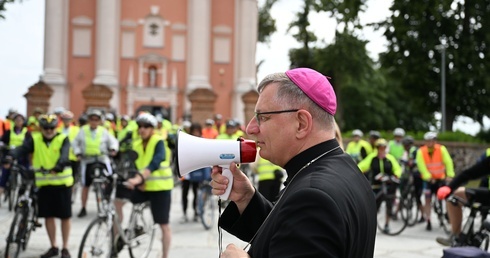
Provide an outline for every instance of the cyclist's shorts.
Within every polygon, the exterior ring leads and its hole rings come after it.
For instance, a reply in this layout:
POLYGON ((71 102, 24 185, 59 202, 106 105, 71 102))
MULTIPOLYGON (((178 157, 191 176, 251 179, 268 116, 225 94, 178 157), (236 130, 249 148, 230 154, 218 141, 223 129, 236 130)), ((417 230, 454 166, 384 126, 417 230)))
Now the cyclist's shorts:
POLYGON ((64 186, 44 186, 39 188, 38 193, 38 207, 39 217, 53 217, 62 219, 66 219, 72 217, 72 208, 71 200, 72 188, 64 186))
POLYGON ((130 200, 133 193, 133 190, 127 188, 126 186, 118 184, 116 187, 116 190, 115 197, 119 199, 123 199, 130 200))
MULTIPOLYGON (((485 206, 490 206, 490 189, 486 188, 471 188, 471 191, 476 193, 475 194, 474 197, 474 201, 480 203, 485 206)), ((469 190, 468 188, 465 192, 468 190, 469 190)), ((467 195, 468 197, 468 194, 467 195)))
POLYGON ((171 190, 159 191, 143 192, 135 189, 131 197, 131 203, 141 203, 146 201, 150 201, 150 206, 153 218, 156 224, 169 224, 169 216, 171 200, 171 190))
POLYGON ((425 193, 428 194, 433 195, 431 194, 436 194, 438 189, 442 186, 446 185, 445 181, 443 180, 439 180, 434 183, 432 183, 424 181, 424 185, 423 188, 425 193))

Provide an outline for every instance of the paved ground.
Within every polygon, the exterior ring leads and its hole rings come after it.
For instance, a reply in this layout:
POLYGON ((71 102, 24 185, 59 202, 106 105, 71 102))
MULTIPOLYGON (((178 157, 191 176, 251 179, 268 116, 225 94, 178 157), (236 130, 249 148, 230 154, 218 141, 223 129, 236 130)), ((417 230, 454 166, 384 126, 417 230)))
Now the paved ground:
MULTIPOLYGON (((177 187, 172 194, 171 226, 172 230, 172 244, 169 257, 218 257, 218 232, 215 226, 210 230, 206 231, 200 223, 192 222, 181 224, 180 187, 177 187)), ((375 256, 379 258, 413 258, 442 257, 442 247, 436 243, 434 239, 438 236, 444 235, 442 229, 436 228, 429 232, 425 231, 424 223, 411 228, 407 228, 400 236, 387 236, 380 233, 377 234, 375 256)), ((70 251, 73 257, 76 257, 83 232, 91 219, 95 216, 93 204, 88 210, 88 217, 81 219, 74 216, 72 220, 72 232, 70 242, 70 251)), ((27 251, 20 255, 26 258, 39 257, 42 253, 48 249, 49 245, 48 237, 44 228, 39 228, 32 236, 27 251)), ((0 209, 0 257, 3 257, 3 251, 5 247, 5 241, 12 215, 7 209, 6 204, 3 203, 0 209)), ((245 243, 230 235, 224 231, 223 242, 224 247, 229 243, 234 243, 239 246, 245 246, 245 243)), ((159 257, 160 251, 160 245, 158 240, 154 245, 154 249, 150 257, 159 257)), ((74 205, 74 215, 79 212, 80 207, 79 200, 74 205)), ((123 250, 119 257, 129 257, 129 254, 123 250)), ((58 241, 61 242, 61 238, 58 227, 58 241)), ((160 233, 156 238, 160 240, 160 233)))

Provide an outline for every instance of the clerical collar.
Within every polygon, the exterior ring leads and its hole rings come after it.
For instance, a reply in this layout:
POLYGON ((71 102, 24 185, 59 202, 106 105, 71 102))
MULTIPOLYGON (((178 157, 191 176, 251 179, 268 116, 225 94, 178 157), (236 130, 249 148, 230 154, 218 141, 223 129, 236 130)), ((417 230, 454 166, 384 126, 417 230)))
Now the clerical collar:
POLYGON ((286 164, 284 168, 288 174, 288 178, 284 184, 287 185, 297 172, 309 162, 317 157, 322 154, 330 150, 334 150, 332 152, 327 154, 326 156, 337 155, 342 153, 342 151, 339 147, 339 145, 335 138, 318 144, 300 153, 294 157, 286 164))

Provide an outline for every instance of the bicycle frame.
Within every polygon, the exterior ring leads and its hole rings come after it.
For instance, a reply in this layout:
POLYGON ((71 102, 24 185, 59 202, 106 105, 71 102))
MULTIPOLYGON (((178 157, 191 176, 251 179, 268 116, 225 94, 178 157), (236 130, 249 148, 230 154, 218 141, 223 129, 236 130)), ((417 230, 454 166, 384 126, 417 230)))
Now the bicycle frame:
POLYGON ((463 225, 461 233, 457 239, 457 246, 474 246, 480 248, 483 243, 484 245, 483 250, 487 250, 489 245, 490 236, 490 232, 486 229, 483 222, 486 218, 490 210, 490 206, 485 206, 471 200, 467 201, 457 196, 453 195, 447 199, 452 203, 450 204, 456 205, 460 203, 465 207, 470 208, 470 213, 463 225), (475 220, 479 212, 482 216, 481 223, 477 230, 475 232, 475 220))

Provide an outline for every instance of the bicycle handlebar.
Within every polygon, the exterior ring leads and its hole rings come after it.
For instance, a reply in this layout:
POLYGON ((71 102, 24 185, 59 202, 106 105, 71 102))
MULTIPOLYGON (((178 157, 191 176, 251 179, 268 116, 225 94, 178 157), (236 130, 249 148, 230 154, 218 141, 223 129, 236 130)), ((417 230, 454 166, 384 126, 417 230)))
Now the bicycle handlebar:
POLYGON ((394 183, 399 184, 400 182, 399 178, 396 178, 398 177, 391 175, 379 174, 375 176, 375 180, 377 180, 383 182, 390 182, 394 183))

